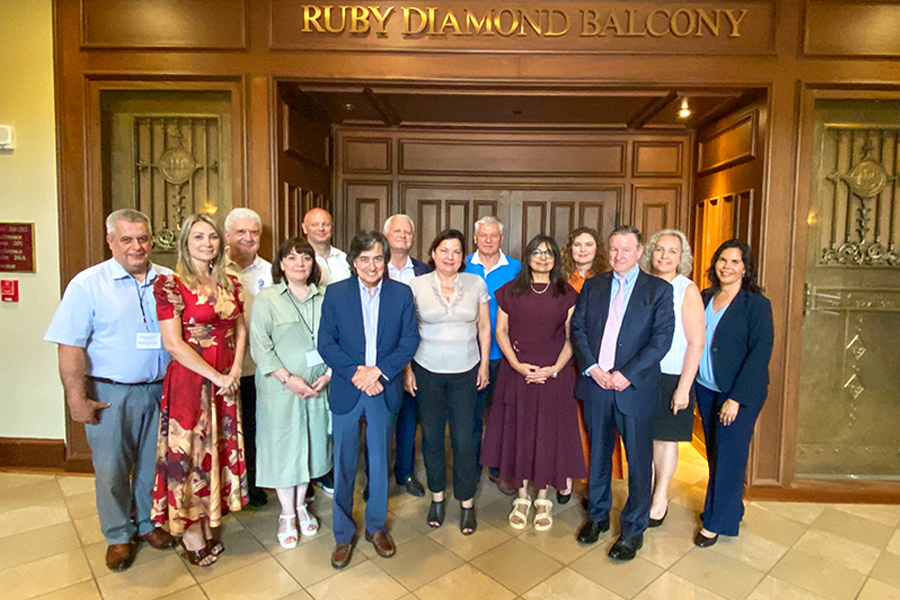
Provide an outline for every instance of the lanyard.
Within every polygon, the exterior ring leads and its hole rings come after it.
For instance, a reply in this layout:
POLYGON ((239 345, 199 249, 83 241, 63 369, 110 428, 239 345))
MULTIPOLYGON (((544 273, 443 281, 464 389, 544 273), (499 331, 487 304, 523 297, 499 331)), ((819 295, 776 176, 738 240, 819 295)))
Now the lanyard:
POLYGON ((145 311, 143 303, 143 296, 147 288, 141 286, 136 279, 132 278, 134 283, 139 302, 139 306, 141 311, 143 322, 146 332, 150 333, 150 331, 145 311))
POLYGON ((316 341, 317 325, 315 321, 315 311, 313 311, 313 328, 308 324, 300 309, 292 292, 291 292, 289 288, 287 290, 289 299, 299 318, 310 334, 315 347, 316 341))

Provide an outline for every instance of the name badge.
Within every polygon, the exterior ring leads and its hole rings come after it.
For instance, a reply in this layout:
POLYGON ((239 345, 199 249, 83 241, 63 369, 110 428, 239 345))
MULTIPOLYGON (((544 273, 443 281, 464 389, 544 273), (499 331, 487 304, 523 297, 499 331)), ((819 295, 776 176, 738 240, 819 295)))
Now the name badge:
POLYGON ((140 332, 137 334, 136 349, 141 350, 158 350, 162 349, 161 333, 154 333, 140 332))
POLYGON ((306 353, 306 357, 307 367, 310 368, 325 363, 317 350, 313 350, 306 353))

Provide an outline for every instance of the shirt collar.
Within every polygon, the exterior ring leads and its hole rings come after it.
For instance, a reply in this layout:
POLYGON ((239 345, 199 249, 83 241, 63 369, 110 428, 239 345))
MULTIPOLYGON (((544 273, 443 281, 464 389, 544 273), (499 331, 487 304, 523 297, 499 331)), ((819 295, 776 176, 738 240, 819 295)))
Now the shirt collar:
MULTIPOLYGON (((116 280, 130 278, 134 279, 137 283, 137 279, 127 272, 124 267, 113 258, 108 261, 111 271, 111 279, 116 280)), ((148 266, 148 272, 143 282, 138 282, 140 285, 145 286, 150 284, 155 280, 157 273, 152 262, 150 262, 148 266)))
MULTIPOLYGON (((638 276, 640 270, 638 266, 635 266, 632 270, 628 272, 623 276, 625 280, 625 285, 629 286, 633 284, 638 276)), ((618 273, 613 272, 614 276, 618 276, 618 273)))
POLYGON ((397 272, 405 270, 414 268, 414 266, 411 257, 407 256, 406 262, 402 268, 398 269, 394 266, 392 262, 388 261, 389 269, 397 272))
MULTIPOLYGON (((280 295, 289 294, 290 292, 286 281, 287 280, 283 279, 279 282, 272 285, 275 287, 280 295)), ((309 283, 309 293, 304 301, 308 300, 314 296, 320 293, 321 288, 317 286, 313 283, 309 283)))
POLYGON ((369 289, 357 275, 358 284, 361 295, 365 295, 366 297, 373 298, 379 296, 384 280, 384 275, 381 279, 375 288, 375 293, 370 295, 369 289))
POLYGON ((253 260, 247 268, 241 269, 239 265, 234 261, 230 257, 227 251, 229 247, 226 247, 225 257, 226 261, 226 266, 233 266, 235 270, 244 272, 253 270, 258 268, 261 259, 258 254, 255 255, 253 260))
MULTIPOLYGON (((506 256, 501 249, 500 251, 499 249, 500 257, 491 269, 494 269, 500 266, 504 266, 510 264, 506 256)), ((480 258, 480 253, 476 250, 472 255, 471 264, 476 265, 484 266, 480 258)))

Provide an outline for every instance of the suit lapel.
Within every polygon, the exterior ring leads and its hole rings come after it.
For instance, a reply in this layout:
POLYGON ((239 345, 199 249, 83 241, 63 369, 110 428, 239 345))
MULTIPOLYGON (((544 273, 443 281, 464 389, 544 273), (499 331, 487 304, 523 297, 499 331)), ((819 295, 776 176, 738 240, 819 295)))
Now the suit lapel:
POLYGON ((388 303, 387 297, 390 292, 389 289, 389 281, 385 278, 382 282, 379 301, 379 311, 376 338, 376 346, 379 341, 384 339, 383 335, 386 321, 386 311, 388 303))
POLYGON ((349 312, 348 317, 358 328, 363 339, 365 332, 362 309, 362 302, 360 294, 359 283, 357 278, 353 276, 352 280, 355 285, 349 287, 352 295, 348 300, 348 308, 349 312))
POLYGON ((609 312, 610 304, 610 294, 612 277, 611 273, 605 273, 600 276, 600 284, 597 288, 599 296, 597 299, 598 304, 597 319, 594 325, 596 329, 596 346, 594 349, 594 357, 599 356, 599 352, 605 327, 609 312))
POLYGON ((626 330, 627 326, 631 319, 629 315, 635 313, 637 309, 633 309, 634 305, 641 297, 647 276, 643 272, 639 270, 632 292, 630 296, 623 315, 622 322, 621 331, 626 330))

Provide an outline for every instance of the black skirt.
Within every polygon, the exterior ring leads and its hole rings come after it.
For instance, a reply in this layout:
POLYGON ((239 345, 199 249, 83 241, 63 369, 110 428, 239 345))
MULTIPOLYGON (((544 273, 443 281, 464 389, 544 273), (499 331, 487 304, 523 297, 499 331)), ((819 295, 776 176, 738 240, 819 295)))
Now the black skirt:
POLYGON ((656 415, 653 420, 653 432, 655 440, 676 442, 681 441, 692 441, 694 404, 694 389, 692 384, 690 395, 690 404, 673 416, 671 406, 671 399, 680 379, 680 375, 673 375, 662 373, 660 381, 660 400, 656 415))

